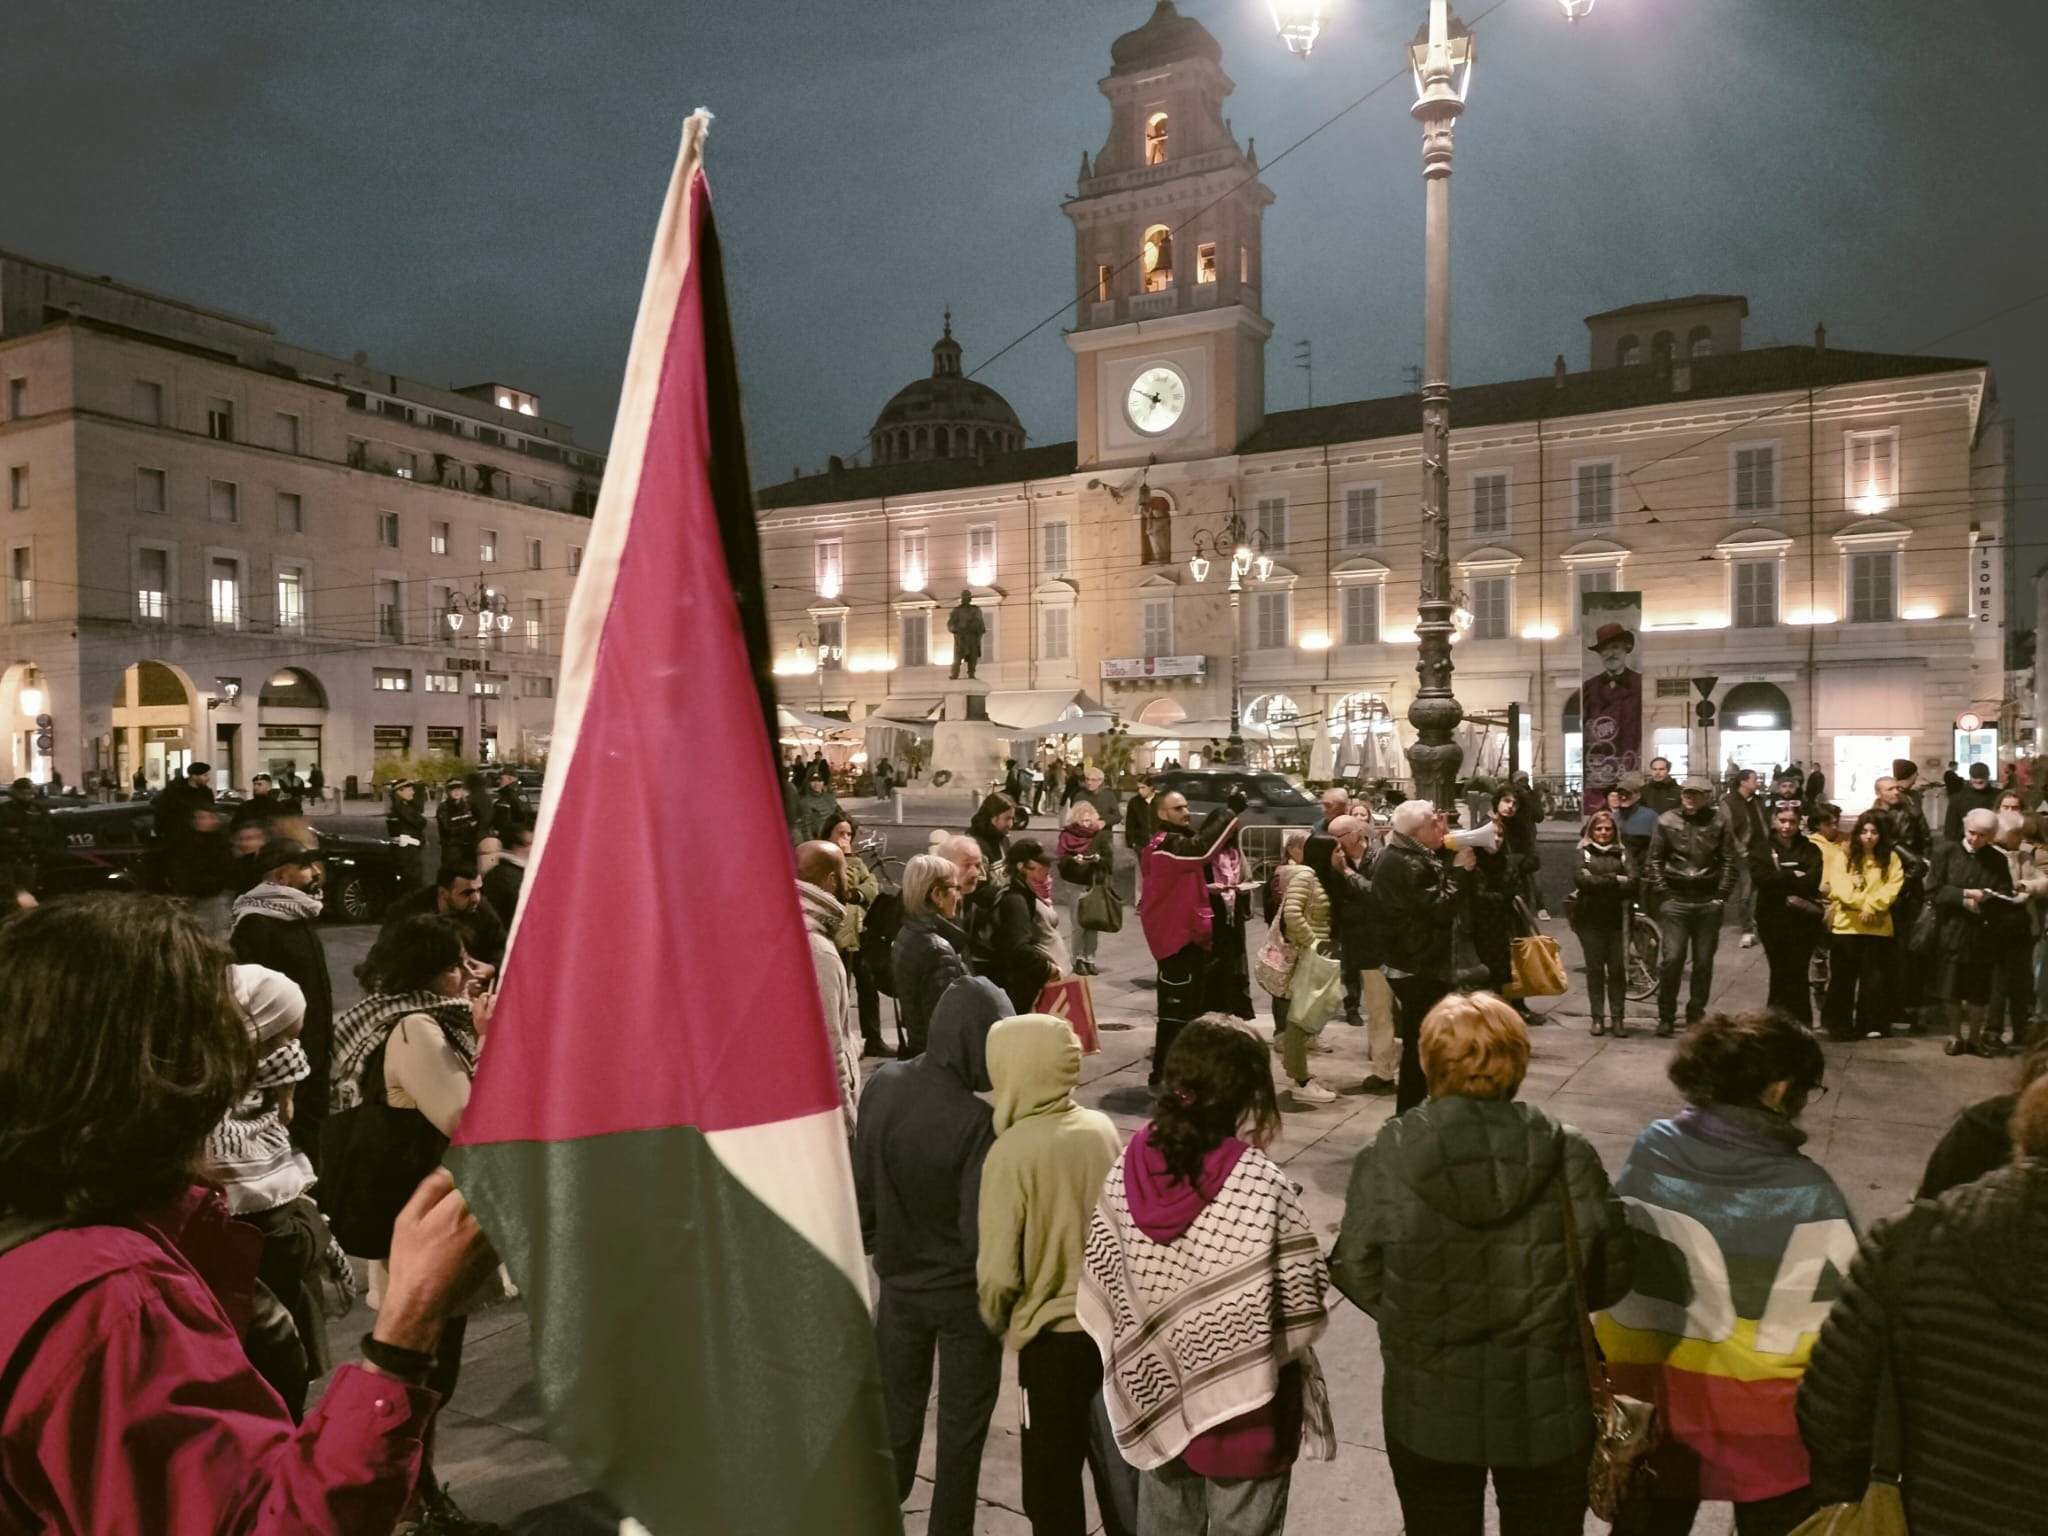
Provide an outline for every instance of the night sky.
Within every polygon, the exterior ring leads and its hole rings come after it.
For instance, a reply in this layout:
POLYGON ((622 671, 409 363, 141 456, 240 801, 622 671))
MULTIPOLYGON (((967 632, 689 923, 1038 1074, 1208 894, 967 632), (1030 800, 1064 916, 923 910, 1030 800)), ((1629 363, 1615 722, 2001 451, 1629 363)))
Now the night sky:
MULTIPOLYGON (((1070 301, 1071 233, 1059 203, 1106 134, 1109 42, 1150 14, 1150 1, 598 0, 586 4, 73 2, 10 6, 0 53, 0 245, 268 320, 292 340, 436 383, 500 380, 530 389, 593 446, 606 442, 653 224, 684 114, 701 103, 717 114, 707 158, 727 251, 758 482, 864 451, 866 426, 894 389, 923 374, 947 304, 971 369, 1070 301)), ((1454 179, 1454 378, 1470 382, 1586 366, 1586 313, 1695 290, 1749 295, 1748 343, 1805 342, 1822 319, 1834 346, 1988 357, 2018 428, 2023 537, 2048 539, 2038 460, 2048 397, 2048 105, 2038 87, 2048 20, 2039 0, 1605 0, 1570 28, 1552 0, 1463 0, 1481 46, 1454 179)), ((1396 393, 1420 353, 1422 187, 1406 73, 1275 165, 1275 156, 1399 68, 1423 0, 1333 0, 1325 39, 1305 66, 1274 41, 1265 0, 1188 0, 1224 47, 1236 134, 1254 137, 1277 201, 1265 218, 1269 409, 1306 403, 1293 343, 1313 338, 1317 402, 1396 393)), ((1055 319, 978 375, 1009 397, 1035 442, 1073 437, 1073 368, 1055 319)))

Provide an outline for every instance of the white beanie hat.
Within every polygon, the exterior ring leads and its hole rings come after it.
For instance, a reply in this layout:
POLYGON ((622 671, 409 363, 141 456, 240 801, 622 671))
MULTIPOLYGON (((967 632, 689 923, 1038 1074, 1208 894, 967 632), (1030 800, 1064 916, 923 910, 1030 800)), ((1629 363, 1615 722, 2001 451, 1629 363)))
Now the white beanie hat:
POLYGON ((231 968, 234 993, 247 1017, 253 1039, 261 1045, 303 1021, 306 1009, 305 995, 299 985, 284 974, 266 967, 250 964, 235 964, 231 968))

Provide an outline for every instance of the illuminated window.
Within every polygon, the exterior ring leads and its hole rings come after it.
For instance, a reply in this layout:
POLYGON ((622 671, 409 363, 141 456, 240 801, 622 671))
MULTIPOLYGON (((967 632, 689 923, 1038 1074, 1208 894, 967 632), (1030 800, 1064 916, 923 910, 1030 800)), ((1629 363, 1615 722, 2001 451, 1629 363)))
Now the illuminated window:
POLYGON ((1147 118, 1145 134, 1145 164, 1158 165, 1166 162, 1168 155, 1168 115, 1163 112, 1155 112, 1147 118))
POLYGON ((1141 248, 1144 292, 1149 293, 1164 291, 1172 286, 1173 278, 1172 233, 1166 225, 1153 225, 1145 231, 1141 248))
POLYGON ((444 521, 430 523, 429 549, 432 554, 446 556, 450 551, 450 524, 444 521))
POLYGON ((373 686, 376 691, 388 691, 401 692, 412 691, 412 675, 410 669, 373 668, 373 686))
POLYGON ((900 582, 902 590, 914 592, 925 590, 929 580, 928 549, 928 538, 925 530, 907 530, 902 533, 900 543, 900 582))
POLYGON ((209 568, 209 604, 211 620, 216 626, 238 629, 241 619, 240 569, 237 559, 213 558, 209 568))
POLYGON ((1203 242, 1197 246, 1197 284, 1214 284, 1217 280, 1217 250, 1215 242, 1203 242))
POLYGON ((479 529, 479 560, 485 563, 495 563, 498 558, 498 538, 497 531, 492 529, 479 529))
POLYGON ((525 603, 524 630, 528 650, 537 652, 545 649, 546 637, 546 623, 545 600, 540 598, 528 598, 525 603))
POLYGON ((968 577, 971 585, 987 587, 993 583, 996 570, 996 530, 993 524, 970 526, 968 533, 968 577))
POLYGON ((1251 281, 1251 274, 1249 250, 1248 246, 1240 246, 1239 280, 1241 285, 1249 285, 1251 281))
POLYGON ((1375 644, 1380 643, 1382 589, 1378 582, 1359 582, 1342 587, 1342 617, 1341 644, 1348 646, 1375 644))
POLYGON ((136 554, 137 594, 137 619, 146 622, 163 622, 168 616, 168 592, 170 569, 170 551, 157 547, 141 547, 136 554))
POLYGON ((1114 274, 1113 264, 1099 263, 1097 269, 1097 302, 1106 302, 1111 299, 1114 274))
POLYGON ((451 694, 460 693, 460 683, 458 674, 445 671, 429 671, 424 674, 424 691, 429 692, 451 694))
POLYGON ((819 539, 814 545, 814 577, 817 594, 824 599, 837 598, 843 587, 843 544, 840 538, 819 539))
POLYGON ((1872 515, 1896 504, 1898 492, 1897 435, 1894 429, 1876 431, 1848 432, 1845 438, 1845 498, 1850 509, 1862 515, 1872 515))
POLYGON ((305 617, 304 609, 305 581, 303 570, 297 567, 279 565, 276 576, 276 597, 277 625, 280 630, 295 631, 303 630, 305 617))

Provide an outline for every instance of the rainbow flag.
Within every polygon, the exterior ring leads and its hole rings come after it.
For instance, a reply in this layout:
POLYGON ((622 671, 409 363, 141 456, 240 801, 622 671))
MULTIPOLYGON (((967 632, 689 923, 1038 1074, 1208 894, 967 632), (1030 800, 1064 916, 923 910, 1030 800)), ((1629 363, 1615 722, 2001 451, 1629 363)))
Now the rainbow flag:
POLYGON ((636 324, 610 462, 567 621, 550 775, 488 1043, 449 1166, 528 1300, 539 1389, 550 1435, 589 1483, 655 1536, 901 1532, 839 1091, 798 907, 774 759, 775 721, 766 618, 725 291, 701 154, 708 113, 689 118, 660 220, 636 324), (667 830, 684 814, 714 815, 717 833, 685 859, 667 830))
POLYGON ((1616 1391, 1656 1401, 1665 1438, 1652 1460, 1660 1495, 1754 1502, 1803 1487, 1811 1480, 1795 1417, 1796 1394, 1811 1348, 1858 1247, 1846 1200, 1824 1170, 1783 1143, 1774 1144, 1714 1110, 1688 1109, 1678 1119, 1654 1122, 1638 1139, 1615 1186, 1628 1208, 1637 1248, 1633 1290, 1595 1323, 1616 1391))

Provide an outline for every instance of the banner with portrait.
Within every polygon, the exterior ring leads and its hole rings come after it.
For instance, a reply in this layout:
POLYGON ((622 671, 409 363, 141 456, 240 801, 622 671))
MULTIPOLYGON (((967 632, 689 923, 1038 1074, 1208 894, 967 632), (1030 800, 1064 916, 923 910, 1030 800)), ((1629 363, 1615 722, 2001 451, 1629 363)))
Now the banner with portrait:
POLYGON ((1625 774, 1643 770, 1643 680, 1637 647, 1641 624, 1641 595, 1639 591, 1588 591, 1581 593, 1580 636, 1585 647, 1584 679, 1581 690, 1582 776, 1589 800, 1613 785, 1625 774))

